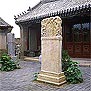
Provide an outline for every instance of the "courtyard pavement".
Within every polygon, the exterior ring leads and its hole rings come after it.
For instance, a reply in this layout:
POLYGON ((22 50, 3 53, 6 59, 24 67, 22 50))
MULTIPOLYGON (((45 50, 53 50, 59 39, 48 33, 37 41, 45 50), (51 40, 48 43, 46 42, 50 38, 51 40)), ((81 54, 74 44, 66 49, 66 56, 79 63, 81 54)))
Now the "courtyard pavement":
POLYGON ((55 86, 50 84, 37 82, 38 81, 34 81, 34 73, 36 73, 40 71, 40 69, 41 63, 36 61, 37 62, 31 61, 20 61, 20 63, 21 69, 17 69, 13 71, 7 72, 1 72, 0 70, 0 91, 91 91, 91 67, 80 67, 80 68, 82 71, 84 82, 79 84, 65 84, 62 86, 55 86))

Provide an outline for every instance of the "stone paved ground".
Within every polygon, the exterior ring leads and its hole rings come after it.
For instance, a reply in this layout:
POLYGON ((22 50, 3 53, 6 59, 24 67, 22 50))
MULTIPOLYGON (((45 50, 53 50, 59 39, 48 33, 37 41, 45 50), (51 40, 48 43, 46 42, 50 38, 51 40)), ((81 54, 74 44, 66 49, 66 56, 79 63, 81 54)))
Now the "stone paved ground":
POLYGON ((20 63, 21 67, 21 69, 19 69, 9 72, 0 72, 0 91, 91 91, 91 67, 81 67, 81 69, 83 73, 84 82, 79 84, 72 84, 68 85, 60 86, 59 87, 51 85, 52 84, 41 83, 34 81, 33 82, 34 77, 33 74, 40 71, 40 63, 38 62, 21 61, 20 63))

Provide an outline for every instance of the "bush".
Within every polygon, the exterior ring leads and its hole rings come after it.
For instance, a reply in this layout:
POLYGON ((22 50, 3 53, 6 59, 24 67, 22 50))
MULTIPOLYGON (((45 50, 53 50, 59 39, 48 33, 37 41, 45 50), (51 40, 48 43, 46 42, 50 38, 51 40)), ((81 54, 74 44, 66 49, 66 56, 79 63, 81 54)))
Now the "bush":
POLYGON ((12 70, 17 69, 17 67, 14 61, 10 59, 12 58, 8 55, 7 54, 3 54, 0 59, 1 68, 0 69, 2 71, 14 71, 12 70))
POLYGON ((40 73, 35 73, 33 74, 34 76, 34 80, 36 81, 38 77, 38 74, 40 73))
POLYGON ((68 54, 68 52, 67 51, 63 51, 62 54, 62 68, 66 77, 67 82, 74 84, 83 82, 82 74, 77 64, 79 64, 77 62, 73 62, 68 54))

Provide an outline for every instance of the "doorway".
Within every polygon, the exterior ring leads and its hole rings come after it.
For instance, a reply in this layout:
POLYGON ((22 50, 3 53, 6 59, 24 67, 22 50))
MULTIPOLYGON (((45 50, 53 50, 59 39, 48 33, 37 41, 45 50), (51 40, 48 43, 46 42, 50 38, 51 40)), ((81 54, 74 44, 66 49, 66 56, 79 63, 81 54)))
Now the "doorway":
POLYGON ((78 17, 74 18, 74 20, 70 20, 70 22, 67 22, 67 24, 65 28, 66 29, 65 32, 65 48, 68 52, 71 57, 84 58, 90 58, 90 51, 91 53, 90 48, 91 44, 90 43, 90 35, 91 37, 90 32, 90 17, 82 17, 84 18, 80 17, 76 18, 78 17))

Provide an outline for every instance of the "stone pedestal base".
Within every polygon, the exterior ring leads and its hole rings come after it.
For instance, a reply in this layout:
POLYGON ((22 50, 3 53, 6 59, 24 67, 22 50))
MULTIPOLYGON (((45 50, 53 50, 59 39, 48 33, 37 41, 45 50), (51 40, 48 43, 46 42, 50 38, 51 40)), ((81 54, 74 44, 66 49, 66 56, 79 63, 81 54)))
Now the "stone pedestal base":
POLYGON ((37 80, 40 81, 50 83, 55 85, 59 85, 58 86, 63 84, 66 83, 65 76, 63 72, 59 73, 60 74, 55 73, 45 72, 41 71, 38 75, 38 76, 37 80))

